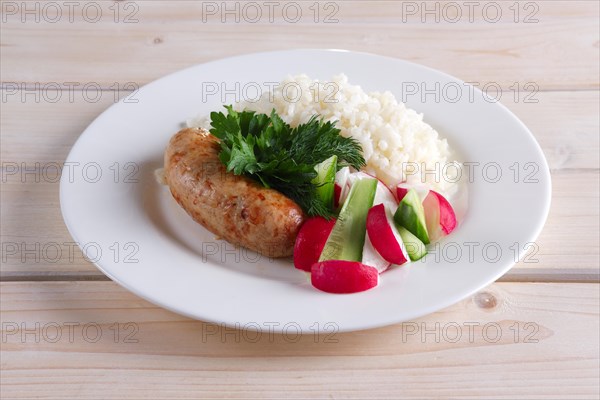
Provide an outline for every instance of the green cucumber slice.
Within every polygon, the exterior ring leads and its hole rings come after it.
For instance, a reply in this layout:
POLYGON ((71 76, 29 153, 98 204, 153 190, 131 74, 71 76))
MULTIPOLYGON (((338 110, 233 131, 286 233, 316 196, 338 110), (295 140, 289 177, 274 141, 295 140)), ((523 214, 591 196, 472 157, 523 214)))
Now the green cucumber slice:
POLYGON ((414 189, 410 189, 400 203, 394 215, 394 219, 397 224, 405 228, 425 244, 429 244, 430 241, 426 225, 425 214, 423 206, 417 193, 414 189))
POLYGON ((427 251, 425 244, 409 231, 406 228, 397 226, 400 236, 404 244, 406 249, 409 256, 412 261, 416 261, 420 259, 426 255, 427 251))
POLYGON ((372 207, 378 182, 377 179, 358 179, 352 186, 349 194, 343 205, 337 220, 332 231, 329 236, 318 261, 334 260, 361 261, 366 232, 366 220, 369 209, 372 207))
POLYGON ((331 157, 316 165, 315 169, 318 175, 311 181, 317 185, 317 190, 316 188, 317 195, 329 209, 333 209, 334 201, 334 192, 335 178, 337 170, 337 155, 330 156, 331 157))

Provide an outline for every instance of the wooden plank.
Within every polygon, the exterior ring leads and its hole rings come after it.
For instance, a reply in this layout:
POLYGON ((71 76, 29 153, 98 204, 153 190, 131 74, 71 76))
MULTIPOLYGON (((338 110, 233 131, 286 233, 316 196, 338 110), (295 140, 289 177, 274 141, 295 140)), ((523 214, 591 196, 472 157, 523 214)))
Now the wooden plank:
MULTIPOLYGON (((0 227, 0 280, 52 280, 56 282, 0 282, 0 398, 321 398, 456 398, 591 399, 600 397, 599 284, 600 244, 599 219, 599 57, 599 1, 523 1, 517 4, 519 23, 513 22, 515 2, 478 2, 477 7, 499 3, 503 17, 495 24, 487 20, 493 14, 476 11, 472 22, 467 19, 465 2, 446 1, 408 2, 349 0, 317 3, 320 21, 314 23, 314 1, 291 2, 302 6, 303 19, 291 24, 277 11, 273 22, 222 21, 220 10, 203 20, 202 8, 222 2, 87 2, 102 7, 102 19, 92 24, 77 10, 71 23, 65 13, 66 3, 27 1, 27 7, 57 4, 63 12, 60 22, 51 24, 52 10, 40 16, 43 21, 21 23, 22 14, 6 8, 26 2, 0 1, 1 146, 0 227), (147 303, 107 279, 76 250, 70 255, 72 241, 62 221, 51 163, 61 164, 80 133, 99 114, 127 91, 122 88, 128 81, 140 85, 178 69, 230 55, 295 47, 342 47, 412 60, 482 84, 497 81, 505 90, 501 100, 531 128, 545 152, 553 174, 553 199, 549 220, 537 243, 540 250, 496 283, 460 303, 420 319, 388 327, 353 333, 270 335, 265 326, 259 336, 248 329, 235 330, 184 318, 147 303), (65 85, 77 81, 73 101, 62 91, 44 90, 41 101, 20 100, 21 93, 12 94, 13 82, 31 89, 36 83, 65 85), (80 88, 87 83, 105 88, 98 102, 85 101, 80 88), (521 89, 530 81, 541 91, 519 100, 512 99, 516 81, 521 89), (458 4, 464 14, 457 23, 447 21, 452 3, 458 4), (422 15, 425 7, 448 10, 437 23, 435 14, 422 15), (339 22, 327 25, 321 20, 334 9, 339 22), (33 173, 9 172, 24 163, 33 173), (559 283, 511 283, 511 281, 563 281, 559 283), (53 242, 64 252, 55 260, 53 242), (123 24, 128 15, 140 23, 123 24), (527 15, 540 21, 524 24, 527 15), (120 10, 119 21, 114 22, 114 9, 120 10), (405 7, 417 6, 414 15, 405 7), (61 93, 61 101, 48 100, 61 93)), ((76 2, 79 11, 86 3, 76 2)))
MULTIPOLYGON (((114 102, 114 92, 102 92, 97 103, 86 103, 77 93, 72 103, 65 93, 57 103, 28 101, 23 103, 13 98, 2 106, 0 117, 2 172, 2 185, 0 190, 2 223, 0 230, 4 258, 0 268, 2 279, 102 279, 101 273, 83 258, 80 251, 69 252, 72 241, 63 222, 59 207, 57 165, 61 165, 78 135, 97 115, 114 102), (56 260, 58 248, 62 255, 56 260)), ((599 106, 597 92, 542 92, 536 94, 537 103, 516 102, 511 91, 501 98, 533 131, 545 152, 553 172, 554 193, 549 220, 538 242, 539 252, 527 260, 539 262, 521 262, 503 280, 550 280, 583 281, 598 280, 599 258, 598 239, 598 167, 599 147, 597 110, 599 106), (583 227, 588 234, 579 234, 583 227)))
POLYGON ((600 129, 600 122, 597 115, 597 111, 600 107, 600 92, 595 91, 581 92, 548 92, 530 93, 525 96, 522 92, 509 91, 503 93, 500 102, 505 105, 528 126, 543 150, 551 170, 572 169, 600 169, 600 139, 598 133, 600 129))
POLYGON ((553 194, 550 212, 545 226, 540 236, 530 248, 528 254, 502 279, 509 281, 536 281, 555 280, 598 281, 600 277, 600 236, 599 231, 600 209, 600 172, 558 171, 552 175, 553 194))
MULTIPOLYGON (((1 197, 2 203, 1 215, 2 225, 0 233, 3 253, 1 277, 10 280, 33 279, 72 279, 76 277, 91 279, 102 274, 85 259, 66 229, 61 216, 58 197, 58 184, 48 183, 24 183, 11 181, 2 185, 1 197)), ((595 170, 557 172, 553 176, 553 196, 550 214, 543 232, 530 250, 529 255, 516 265, 502 280, 549 281, 598 281, 600 272, 599 204, 600 200, 599 186, 600 172, 595 170)))
POLYGON ((597 5, 585 1, 572 9, 568 4, 551 6, 565 10, 569 18, 541 18, 538 23, 489 23, 485 21, 476 23, 409 23, 382 21, 383 10, 348 23, 225 23, 204 23, 196 7, 190 10, 172 7, 165 18, 152 2, 139 2, 139 23, 116 23, 107 14, 96 23, 89 23, 84 20, 71 22, 65 17, 55 23, 23 21, 19 14, 11 15, 3 25, 0 50, 3 60, 0 70, 4 84, 78 82, 82 85, 93 81, 105 87, 132 82, 142 85, 166 74, 191 65, 238 54, 292 48, 340 48, 377 53, 409 60, 445 71, 466 81, 484 84, 497 83, 506 89, 517 83, 523 85, 533 81, 541 90, 560 89, 597 89, 599 85, 597 72, 600 67, 597 44, 599 27, 597 5), (144 18, 146 6, 150 15, 144 18))
POLYGON ((187 319, 158 308, 130 294, 111 282, 27 283, 1 284, 2 358, 2 398, 97 398, 101 389, 103 398, 313 398, 454 398, 591 399, 599 396, 599 286, 595 284, 550 284, 506 283, 496 284, 449 308, 419 319, 387 327, 352 333, 270 335, 267 328, 261 328, 260 334, 243 327, 237 330, 187 319))
POLYGON ((80 24, 84 23, 125 25, 130 24, 176 21, 180 23, 225 24, 229 25, 238 24, 308 25, 329 24, 415 24, 434 23, 450 25, 461 24, 519 24, 528 25, 563 19, 600 18, 600 8, 597 3, 589 0, 539 0, 535 2, 482 1, 470 4, 451 0, 435 0, 398 2, 387 0, 339 0, 335 1, 321 0, 305 0, 270 3, 259 2, 219 1, 196 2, 187 0, 170 0, 167 7, 162 1, 131 1, 116 5, 110 2, 81 1, 70 10, 68 5, 59 3, 51 6, 36 5, 34 1, 29 0, 18 4, 6 4, 2 9, 5 23, 24 23, 51 24, 63 23, 80 24))
MULTIPOLYGON (((30 94, 23 98, 20 94, 11 95, 1 90, 2 94, 7 96, 0 109, 0 125, 1 137, 0 155, 3 163, 26 163, 28 168, 35 168, 37 163, 41 163, 40 168, 49 163, 64 163, 71 148, 79 136, 92 121, 115 102, 115 93, 111 91, 98 91, 86 98, 80 90, 71 92, 67 89, 63 91, 52 90, 47 92, 41 91, 30 94), (97 97, 99 101, 89 101, 97 97)), ((127 93, 117 94, 117 99, 127 93)))
MULTIPOLYGON (((0 119, 1 141, 0 156, 3 162, 25 162, 28 168, 34 168, 37 162, 42 169, 45 164, 56 162, 63 163, 70 149, 84 129, 101 113, 118 99, 130 93, 122 88, 120 92, 106 91, 91 93, 86 97, 79 91, 71 93, 71 98, 68 90, 60 92, 53 90, 39 92, 37 102, 34 94, 28 94, 23 101, 20 94, 8 95, 0 110, 0 119), (97 101, 88 101, 97 97, 97 101)), ((515 113, 532 131, 544 151, 551 169, 599 169, 600 140, 598 134, 600 127, 597 111, 600 107, 600 94, 596 91, 539 92, 519 93, 510 90, 500 95, 500 101, 515 113)))
MULTIPOLYGON (((283 1, 271 8, 263 3, 248 5, 234 1, 216 2, 193 2, 185 1, 169 2, 175 6, 166 8, 159 2, 147 2, 139 3, 139 8, 135 15, 142 23, 152 21, 169 19, 183 21, 232 24, 236 23, 311 24, 357 23, 364 24, 421 24, 425 23, 458 24, 533 24, 562 19, 575 19, 583 17, 600 17, 600 7, 596 3, 586 0, 567 1, 543 0, 534 2, 483 1, 469 5, 464 2, 449 0, 406 1, 374 0, 366 2, 362 0, 315 1, 309 0, 291 2, 287 7, 283 1)), ((114 11, 105 6, 104 15, 113 16, 114 11)))

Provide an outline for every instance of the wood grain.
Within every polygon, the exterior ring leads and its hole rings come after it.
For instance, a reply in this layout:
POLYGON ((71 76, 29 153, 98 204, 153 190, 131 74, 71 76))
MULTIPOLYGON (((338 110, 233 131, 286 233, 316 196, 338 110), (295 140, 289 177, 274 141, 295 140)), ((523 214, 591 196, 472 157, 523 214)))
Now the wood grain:
POLYGON ((463 18, 458 23, 424 23, 415 18, 402 22, 401 8, 386 16, 385 10, 394 3, 387 1, 381 11, 362 2, 339 3, 340 9, 349 8, 356 17, 341 18, 339 23, 314 23, 312 17, 305 16, 300 23, 242 22, 238 23, 202 22, 202 10, 184 1, 181 8, 173 7, 163 16, 164 8, 151 2, 137 2, 139 9, 137 23, 116 23, 108 10, 97 23, 90 23, 80 18, 71 22, 64 17, 51 24, 43 18, 37 23, 21 18, 21 14, 10 15, 3 27, 0 50, 3 60, 0 70, 4 84, 77 82, 83 84, 93 82, 105 87, 132 82, 141 85, 174 71, 195 64, 244 53, 294 48, 338 48, 371 52, 413 61, 447 72, 463 80, 482 84, 497 83, 506 89, 516 84, 535 83, 541 90, 560 89, 599 89, 598 72, 599 67, 598 6, 589 2, 580 2, 572 6, 557 6, 550 2, 539 2, 540 13, 547 8, 551 18, 540 15, 538 23, 514 23, 506 13, 502 23, 490 23, 480 18, 472 23, 463 18), (569 17, 559 19, 559 9, 569 17))
MULTIPOLYGON (((71 147, 87 124, 115 101, 115 92, 102 91, 96 103, 86 102, 79 92, 74 95, 73 102, 65 92, 56 103, 30 100, 24 103, 16 96, 2 106, 0 128, 2 132, 2 187, 0 191, 2 201, 0 234, 4 253, 0 271, 2 279, 104 279, 102 274, 77 251, 71 256, 69 245, 73 242, 64 225, 59 206, 56 166, 63 163, 71 147)), ((553 200, 548 222, 538 241, 539 252, 512 270, 503 280, 597 281, 599 270, 598 203, 599 199, 598 178, 599 146, 597 109, 600 107, 598 93, 585 91, 573 92, 541 92, 536 94, 537 104, 515 101, 514 93, 508 91, 501 100, 529 125, 542 146, 553 172, 553 200), (584 235, 577 234, 582 228, 590 233, 584 235)), ((48 98, 55 98, 57 94, 48 94, 48 98)))
MULTIPOLYGON (((161 1, 144 0, 117 5, 110 1, 90 5, 87 13, 83 10, 90 1, 84 1, 69 14, 66 5, 61 7, 62 14, 59 16, 51 9, 35 14, 22 15, 23 7, 7 6, 3 9, 7 23, 34 23, 37 16, 39 24, 64 23, 82 24, 84 23, 126 25, 155 22, 172 23, 176 22, 231 25, 240 24, 299 25, 359 23, 364 25, 385 23, 394 24, 430 24, 437 23, 449 25, 472 24, 534 24, 557 20, 600 17, 600 8, 597 3, 586 0, 570 0, 566 1, 540 0, 530 5, 526 0, 519 3, 484 1, 470 5, 450 0, 399 3, 387 0, 372 0, 367 2, 358 0, 315 1, 311 0, 285 1, 269 5, 259 2, 248 5, 238 1, 200 2, 185 0, 171 0, 167 8, 161 1), (102 10, 97 18, 93 13, 98 7, 102 10)), ((31 4, 28 9, 35 8, 31 4)))
POLYGON ((2 283, 2 398, 98 398, 100 391, 102 398, 175 398, 208 397, 231 398, 459 398, 590 399, 598 396, 599 344, 598 286, 593 284, 547 284, 507 283, 495 284, 456 305, 423 318, 388 327, 352 333, 315 334, 308 331, 298 338, 294 333, 270 335, 266 327, 258 334, 247 329, 235 330, 184 318, 142 301, 111 282, 29 283, 2 283))
MULTIPOLYGON (((600 106, 600 1, 526 1, 478 2, 471 21, 464 1, 334 1, 297 1, 303 16, 294 24, 280 10, 286 3, 278 3, 271 22, 265 14, 256 24, 248 22, 252 12, 230 14, 224 23, 222 10, 212 13, 205 7, 222 7, 223 2, 97 1, 78 2, 71 22, 64 2, 27 1, 28 8, 57 4, 63 11, 59 21, 51 22, 53 10, 23 17, 23 2, 0 1, 0 173, 0 241, 2 245, 0 273, 0 395, 1 399, 282 398, 385 398, 598 399, 600 395, 600 284, 600 155, 598 110, 600 106), (504 90, 501 100, 533 131, 551 167, 553 183, 552 205, 547 223, 538 240, 539 252, 516 265, 502 280, 449 308, 403 324, 354 333, 270 335, 264 326, 260 336, 242 326, 237 330, 184 318, 144 301, 108 280, 75 249, 60 215, 57 178, 51 166, 62 164, 76 139, 95 117, 128 92, 127 82, 140 85, 185 67, 229 56, 290 48, 345 48, 409 60, 448 72, 468 82, 499 83, 504 90), (101 6, 102 17, 93 24, 81 10, 88 4, 101 6), (497 22, 490 22, 494 10, 484 13, 482 7, 500 5, 502 16, 497 22), (98 101, 86 100, 81 87, 92 84, 92 95, 100 94, 98 101), (513 92, 531 81, 539 92, 513 92), (53 90, 55 86, 76 85, 73 92, 53 90), (463 13, 457 22, 448 21, 455 16, 452 3, 463 13), (54 261, 56 247, 42 248, 56 242, 63 253, 54 261), (324 23, 327 14, 338 22, 324 23), (425 8, 440 11, 424 15, 425 8)), ((244 7, 248 2, 227 2, 227 7, 244 7)))
MULTIPOLYGON (((58 184, 46 183, 22 183, 13 181, 2 185, 2 218, 1 237, 3 252, 1 275, 2 279, 62 279, 80 276, 87 279, 103 276, 92 264, 85 260, 79 248, 73 247, 74 242, 63 223, 59 207, 58 184)), ((553 198, 549 218, 541 235, 536 242, 537 248, 532 248, 529 256, 517 264, 502 280, 548 281, 598 281, 600 272, 599 225, 599 187, 600 172, 592 170, 576 171, 557 172, 553 174, 553 198)))
MULTIPOLYGON (((35 163, 63 163, 70 149, 84 129, 99 115, 117 100, 130 93, 125 90, 92 92, 86 97, 79 91, 69 94, 69 90, 60 92, 50 90, 40 92, 36 101, 35 95, 29 94, 23 99, 20 94, 8 94, 0 110, 0 128, 2 132, 1 141, 0 156, 3 162, 27 163, 27 167, 35 168, 35 163), (95 102, 87 101, 97 97, 95 102)), ((500 101, 515 113, 531 130, 543 149, 551 169, 598 169, 600 165, 600 141, 598 133, 600 125, 596 111, 600 108, 600 96, 598 91, 578 91, 529 93, 527 98, 523 95, 510 90, 501 94, 500 101)))
MULTIPOLYGON (((252 23, 256 18, 258 23, 285 24, 294 19, 292 11, 297 7, 301 10, 299 24, 329 23, 392 24, 410 24, 439 23, 448 25, 473 23, 478 24, 504 24, 511 25, 515 23, 528 24, 542 23, 549 21, 587 17, 600 17, 600 6, 585 0, 575 0, 566 2, 551 0, 542 0, 530 5, 525 1, 516 5, 512 2, 499 2, 483 1, 473 5, 470 11, 468 5, 451 0, 420 2, 398 2, 386 0, 374 0, 366 2, 361 0, 321 1, 297 1, 286 13, 284 1, 269 13, 268 7, 259 3, 260 15, 255 12, 256 7, 245 6, 232 1, 226 1, 224 7, 220 1, 215 10, 214 4, 185 1, 169 2, 177 6, 166 9, 156 2, 141 2, 138 13, 141 22, 171 19, 207 23, 235 24, 237 16, 240 22, 252 23), (236 10, 236 5, 239 12, 235 14, 226 14, 224 10, 236 10), (494 15, 496 10, 500 10, 498 16, 494 15)), ((107 8, 106 14, 112 14, 107 8)))

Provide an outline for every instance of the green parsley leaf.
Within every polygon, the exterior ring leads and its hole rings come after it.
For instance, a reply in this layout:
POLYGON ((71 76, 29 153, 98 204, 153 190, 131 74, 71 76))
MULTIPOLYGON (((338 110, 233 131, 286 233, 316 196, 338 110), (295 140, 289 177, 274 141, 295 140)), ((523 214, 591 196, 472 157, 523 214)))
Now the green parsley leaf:
POLYGON ((221 150, 219 154, 220 159, 229 171, 237 175, 246 175, 260 182, 266 187, 276 189, 299 204, 308 215, 318 215, 328 218, 334 217, 333 211, 317 197, 316 184, 312 182, 316 175, 315 166, 335 154, 338 158, 338 170, 348 165, 358 169, 364 166, 365 162, 359 142, 352 138, 347 138, 340 135, 340 130, 335 127, 335 122, 324 122, 315 115, 307 123, 291 128, 273 109, 270 115, 256 113, 252 111, 236 112, 231 105, 225 106, 227 113, 219 112, 212 112, 210 133, 220 139, 221 150))

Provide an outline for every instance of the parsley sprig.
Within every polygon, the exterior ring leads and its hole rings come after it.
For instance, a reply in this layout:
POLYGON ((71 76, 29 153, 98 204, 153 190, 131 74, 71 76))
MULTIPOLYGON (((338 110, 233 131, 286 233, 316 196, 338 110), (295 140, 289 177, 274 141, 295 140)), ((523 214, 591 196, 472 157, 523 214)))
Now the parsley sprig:
POLYGON ((358 170, 365 165, 361 146, 355 139, 343 137, 335 126, 335 122, 324 122, 315 115, 306 123, 293 128, 282 120, 274 109, 270 115, 256 113, 252 111, 235 111, 232 106, 225 106, 227 113, 219 112, 212 112, 210 133, 220 139, 221 150, 218 157, 226 165, 227 170, 237 175, 246 175, 259 181, 266 187, 276 189, 299 204, 308 215, 319 215, 329 218, 333 216, 333 212, 316 194, 317 185, 312 181, 316 176, 315 166, 335 154, 338 158, 338 169, 349 165, 358 170))

